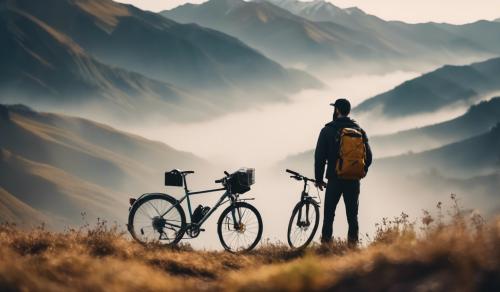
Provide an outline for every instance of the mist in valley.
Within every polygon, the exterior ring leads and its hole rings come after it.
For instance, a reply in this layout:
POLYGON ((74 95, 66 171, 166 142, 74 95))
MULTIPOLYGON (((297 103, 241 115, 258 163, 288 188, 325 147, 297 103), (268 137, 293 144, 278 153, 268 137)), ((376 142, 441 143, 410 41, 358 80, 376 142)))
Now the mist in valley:
MULTIPOLYGON (((140 123, 130 126, 127 130, 155 140, 161 141, 179 149, 192 152, 216 164, 223 166, 245 165, 269 167, 278 161, 289 155, 307 150, 315 146, 317 137, 323 125, 332 119, 332 107, 328 105, 337 98, 346 97, 355 105, 379 92, 391 89, 398 84, 419 74, 414 72, 398 72, 379 75, 359 75, 334 79, 323 81, 328 88, 320 90, 307 90, 292 96, 286 102, 262 104, 257 105, 255 109, 244 111, 238 111, 206 121, 191 123, 149 124, 145 127, 140 123)), ((373 121, 360 119, 362 127, 367 127, 373 121)), ((417 120, 413 125, 407 127, 419 125, 417 120)))
MULTIPOLYGON (((96 2, 89 6, 53 1, 63 11, 74 13, 86 19, 71 26, 65 24, 71 17, 56 21, 45 5, 19 0, 32 15, 48 23, 42 25, 18 14, 18 9, 5 9, 6 20, 20 18, 18 25, 1 32, 9 44, 9 52, 22 52, 3 56, 5 72, 0 95, 1 104, 26 104, 32 108, 0 106, 0 131, 9 139, 0 139, 1 191, 3 196, 27 202, 29 207, 16 203, 20 210, 30 210, 35 218, 52 218, 52 226, 59 228, 94 222, 98 218, 115 222, 124 230, 128 214, 128 198, 151 192, 169 193, 177 198, 183 197, 183 189, 163 186, 164 172, 175 168, 197 171, 188 177, 189 190, 199 190, 219 187, 213 181, 241 167, 256 167, 256 184, 241 198, 256 198, 251 202, 261 212, 264 224, 263 240, 284 242, 290 213, 300 197, 301 183, 289 178, 284 169, 289 168, 313 178, 313 152, 321 128, 332 119, 333 108, 329 104, 339 98, 349 98, 353 107, 444 65, 466 65, 498 55, 496 43, 484 40, 494 38, 496 24, 488 23, 492 28, 482 35, 480 22, 469 30, 444 24, 421 24, 388 23, 365 14, 355 21, 347 11, 345 27, 356 27, 359 31, 339 29, 338 24, 295 16, 282 18, 294 25, 294 34, 285 33, 281 42, 260 32, 288 32, 288 26, 260 20, 251 39, 245 29, 223 24, 220 32, 196 25, 176 23, 163 17, 111 2, 96 2), (32 41, 19 42, 19 35, 29 35, 32 30, 36 32, 32 41), (295 41, 309 45, 294 47, 295 41), (35 73, 29 79, 23 71, 35 73), (61 41, 60 35, 67 35, 67 41, 61 41), (280 55, 289 48, 289 56, 280 55)), ((442 123, 463 116, 473 105, 500 95, 495 73, 500 61, 494 60, 483 66, 489 74, 477 74, 467 66, 461 69, 475 74, 451 74, 461 68, 445 66, 447 72, 416 89, 413 102, 400 102, 410 107, 431 92, 436 80, 448 82, 434 86, 447 92, 440 107, 419 112, 391 116, 384 112, 387 100, 382 100, 368 111, 353 112, 352 116, 371 137, 375 160, 367 178, 362 181, 359 216, 361 237, 374 234, 376 223, 404 212, 417 221, 423 210, 436 211, 436 203, 444 202, 443 211, 451 204, 450 194, 455 193, 465 208, 476 209, 486 215, 498 212, 498 165, 483 163, 463 170, 450 163, 466 147, 461 144, 441 149, 451 143, 460 142, 488 132, 499 121, 488 120, 483 127, 442 139, 435 136, 411 137, 412 145, 391 142, 398 132, 442 123), (437 156, 442 168, 424 165, 437 156)), ((197 248, 220 249, 215 225, 222 208, 205 223, 206 231, 190 243, 197 248)), ((333 236, 345 238, 347 230, 344 205, 341 201, 337 209, 333 236)), ((222 193, 192 196, 192 208, 200 204, 212 206, 222 193)), ((268 13, 281 17, 290 13, 272 6, 268 13)), ((488 136, 465 143, 475 146, 492 139, 488 136)), ((311 185, 310 190, 321 202, 325 198, 311 185)))
MULTIPOLYGON (((196 170, 195 174, 188 176, 189 190, 198 190, 218 187, 213 181, 223 176, 223 170, 234 171, 243 166, 257 168, 257 182, 249 193, 241 196, 255 198, 252 202, 262 214, 264 225, 263 238, 275 242, 286 242, 286 229, 291 211, 300 198, 301 183, 291 180, 284 170, 286 166, 313 178, 313 161, 312 157, 298 164, 287 164, 287 157, 314 149, 319 131, 332 117, 332 107, 328 105, 337 98, 348 97, 354 107, 372 96, 390 90, 405 81, 420 76, 418 72, 397 71, 378 75, 356 75, 322 80, 326 86, 322 89, 306 90, 292 96, 287 100, 253 104, 245 110, 221 111, 199 121, 174 121, 156 111, 127 122, 106 115, 106 110, 97 103, 88 103, 77 109, 37 105, 35 109, 82 117, 112 125, 116 130, 129 132, 148 139, 147 143, 159 141, 179 150, 188 152, 202 158, 204 162, 175 163, 175 153, 162 156, 156 151, 151 153, 132 147, 124 154, 128 157, 111 157, 105 152, 100 154, 118 164, 118 169, 96 173, 92 171, 92 165, 79 160, 76 166, 74 158, 61 156, 57 149, 46 148, 56 165, 72 165, 79 177, 103 183, 103 187, 93 192, 97 198, 102 191, 113 202, 110 211, 98 212, 99 208, 90 207, 85 218, 78 220, 81 215, 74 211, 72 222, 64 221, 62 217, 55 226, 86 224, 98 217, 124 227, 128 212, 126 205, 129 197, 136 197, 149 192, 164 192, 179 198, 183 196, 183 189, 163 186, 163 172, 176 168, 196 170)), ((464 188, 444 179, 437 188, 436 180, 387 172, 377 167, 377 160, 367 177, 362 182, 362 190, 360 200, 360 235, 373 235, 376 223, 387 217, 397 216, 403 211, 416 220, 423 210, 434 210, 438 201, 450 203, 449 197, 451 193, 456 193, 465 207, 475 208, 487 214, 493 210, 488 203, 493 198, 479 188, 464 188)), ((352 116, 372 137, 442 122, 459 116, 467 111, 469 104, 458 103, 444 110, 401 118, 388 118, 376 111, 352 116)), ((216 233, 216 222, 222 208, 204 224, 205 231, 198 238, 189 242, 196 248, 221 249, 216 233)), ((120 144, 120 140, 112 141, 105 135, 85 136, 92 132, 82 127, 69 127, 74 135, 92 138, 91 143, 107 147, 108 151, 120 144)), ((345 238, 347 230, 344 205, 340 202, 337 209, 333 236, 345 238)), ((195 196, 191 199, 193 208, 199 204, 212 206, 222 193, 214 193, 195 196)), ((407 153, 409 149, 398 149, 388 152, 372 143, 376 160, 392 154, 407 153)), ((418 150, 427 150, 436 146, 439 141, 423 141, 418 150)), ((323 201, 324 195, 311 186, 310 191, 323 201)), ((495 95, 480 96, 475 101, 486 100, 495 95)), ((67 121, 62 120, 58 126, 65 128, 67 121)), ((52 205, 57 208, 63 208, 64 202, 52 205)))
MULTIPOLYGON (((331 120, 332 110, 329 103, 340 97, 347 97, 352 101, 353 107, 370 97, 390 89, 399 84, 420 75, 419 73, 399 71, 381 75, 359 75, 332 79, 324 82, 329 87, 322 90, 309 90, 293 96, 286 102, 262 105, 255 109, 233 113, 207 121, 191 123, 172 123, 145 126, 137 125, 131 126, 128 130, 154 140, 159 140, 180 149, 186 150, 204 158, 211 163, 211 169, 192 175, 197 181, 191 185, 193 190, 214 186, 212 180, 221 177, 223 170, 234 171, 240 166, 255 167, 257 171, 257 182, 244 197, 255 197, 253 202, 262 214, 264 223, 264 238, 281 242, 286 242, 286 229, 291 211, 300 198, 301 183, 291 179, 284 171, 286 166, 313 178, 313 157, 298 164, 286 162, 286 157, 309 150, 314 148, 320 130, 325 123, 331 120)), ((435 180, 392 172, 386 172, 377 166, 376 161, 368 177, 362 181, 362 190, 360 200, 360 234, 373 234, 376 222, 381 222, 382 218, 398 216, 403 211, 416 221, 422 214, 422 210, 436 211, 436 204, 441 201, 445 210, 451 203, 450 194, 456 193, 464 207, 478 209, 487 213, 492 211, 487 203, 493 198, 481 190, 457 186, 443 179, 438 188, 435 180)), ((446 121, 461 115, 467 111, 469 105, 462 103, 445 110, 422 115, 416 115, 399 119, 392 119, 376 114, 353 116, 371 136, 387 134, 446 121)), ((216 215, 207 222, 205 233, 191 243, 196 247, 205 248, 220 248, 216 234, 216 215)), ((339 202, 333 235, 344 238, 347 231, 344 204, 339 202)), ((193 204, 210 205, 217 200, 218 194, 195 196, 193 204)), ((389 154, 373 144, 375 159, 379 159, 389 154)), ((167 192, 174 192, 177 198, 182 196, 182 191, 169 188, 167 192)), ((409 149, 398 149, 396 153, 406 153, 409 149)), ((317 191, 311 184, 310 192, 315 195, 317 191)), ((324 199, 324 193, 318 193, 320 200, 324 199)), ((427 150, 433 148, 424 146, 419 150, 427 150)), ((488 98, 482 97, 476 101, 488 98)))

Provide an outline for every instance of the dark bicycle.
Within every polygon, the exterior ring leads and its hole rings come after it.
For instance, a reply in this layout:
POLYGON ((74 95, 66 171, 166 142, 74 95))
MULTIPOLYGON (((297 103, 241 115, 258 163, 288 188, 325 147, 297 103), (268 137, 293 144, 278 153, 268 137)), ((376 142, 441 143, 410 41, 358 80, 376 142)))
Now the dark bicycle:
POLYGON ((255 181, 255 170, 250 168, 243 168, 231 174, 224 172, 226 176, 214 182, 219 183, 224 187, 194 192, 188 190, 186 176, 195 172, 175 170, 165 173, 165 185, 170 186, 184 187, 185 195, 179 200, 167 194, 161 193, 152 193, 144 194, 137 199, 131 198, 129 203, 131 204, 128 222, 128 229, 134 239, 144 244, 151 243, 157 243, 172 246, 177 244, 185 234, 190 238, 195 238, 205 229, 201 228, 203 224, 214 212, 220 206, 229 202, 229 206, 221 213, 217 223, 217 230, 220 241, 223 247, 230 252, 243 252, 252 250, 258 243, 262 235, 263 225, 261 217, 257 209, 245 201, 254 200, 250 198, 242 199, 240 195, 249 191, 251 186, 255 181), (212 208, 199 205, 193 212, 189 196, 224 190, 224 193, 212 208), (185 212, 181 204, 185 199, 187 202, 189 222, 187 222, 185 212))
POLYGON ((316 197, 309 196, 309 182, 315 183, 316 181, 308 178, 292 170, 286 169, 286 172, 291 174, 290 177, 299 181, 303 181, 303 188, 300 201, 295 206, 292 212, 288 227, 287 237, 290 247, 300 249, 307 247, 313 239, 317 230, 319 222, 319 202, 315 200, 316 197))

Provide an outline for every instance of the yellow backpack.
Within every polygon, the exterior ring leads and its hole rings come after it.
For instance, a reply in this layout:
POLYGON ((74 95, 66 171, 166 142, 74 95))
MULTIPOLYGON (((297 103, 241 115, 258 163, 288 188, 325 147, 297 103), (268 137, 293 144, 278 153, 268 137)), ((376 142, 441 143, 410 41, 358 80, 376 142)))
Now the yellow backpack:
POLYGON ((336 173, 338 178, 345 179, 360 179, 365 177, 366 173, 365 168, 366 148, 362 133, 360 129, 350 128, 344 128, 340 130, 339 149, 339 154, 336 165, 336 173))

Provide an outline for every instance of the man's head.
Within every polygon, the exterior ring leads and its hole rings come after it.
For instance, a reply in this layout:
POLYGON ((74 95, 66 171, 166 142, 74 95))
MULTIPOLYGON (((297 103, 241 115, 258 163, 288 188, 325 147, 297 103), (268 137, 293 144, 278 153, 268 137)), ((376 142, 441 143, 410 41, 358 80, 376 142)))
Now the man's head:
POLYGON ((348 116, 350 112, 351 108, 351 104, 350 103, 347 99, 341 98, 342 99, 337 99, 335 102, 330 104, 331 105, 335 107, 335 110, 334 117, 337 116, 337 117, 344 116, 348 116))

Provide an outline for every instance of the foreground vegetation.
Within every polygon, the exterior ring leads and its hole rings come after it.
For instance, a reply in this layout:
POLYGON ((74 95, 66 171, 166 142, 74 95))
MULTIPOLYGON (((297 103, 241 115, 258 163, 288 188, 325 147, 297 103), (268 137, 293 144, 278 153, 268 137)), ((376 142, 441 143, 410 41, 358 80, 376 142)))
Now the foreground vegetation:
POLYGON ((8 224, 0 225, 0 291, 172 291, 209 290, 243 291, 286 290, 290 291, 315 290, 425 291, 500 291, 500 218, 485 222, 478 214, 462 212, 456 204, 453 212, 443 216, 439 203, 437 216, 432 217, 427 211, 419 222, 411 222, 405 214, 391 220, 385 219, 378 225, 375 236, 358 249, 350 249, 340 240, 329 246, 314 246, 304 251, 293 251, 281 245, 265 244, 250 254, 234 255, 226 252, 196 251, 187 246, 171 249, 154 246, 144 247, 131 241, 115 227, 109 227, 101 221, 96 226, 56 233, 40 228, 27 231, 8 224))

